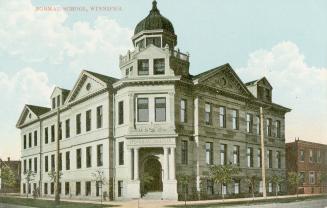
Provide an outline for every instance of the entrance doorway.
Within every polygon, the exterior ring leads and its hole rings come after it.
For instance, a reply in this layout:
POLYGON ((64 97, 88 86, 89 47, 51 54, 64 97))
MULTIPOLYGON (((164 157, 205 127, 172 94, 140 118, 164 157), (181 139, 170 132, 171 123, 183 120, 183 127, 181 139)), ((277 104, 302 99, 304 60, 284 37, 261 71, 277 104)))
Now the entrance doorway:
POLYGON ((141 176, 141 192, 142 196, 143 196, 149 192, 162 192, 163 188, 162 181, 162 169, 161 164, 157 158, 158 157, 151 156, 148 158, 146 158, 143 164, 143 172, 141 176))

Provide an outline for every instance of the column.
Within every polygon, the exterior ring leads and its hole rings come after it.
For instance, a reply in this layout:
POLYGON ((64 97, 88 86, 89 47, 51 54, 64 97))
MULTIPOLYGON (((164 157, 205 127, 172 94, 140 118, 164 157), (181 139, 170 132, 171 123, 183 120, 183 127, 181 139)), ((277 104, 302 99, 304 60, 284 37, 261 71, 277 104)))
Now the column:
POLYGON ((132 148, 128 148, 128 154, 129 164, 130 168, 129 166, 130 178, 130 180, 133 180, 133 160, 132 155, 133 157, 132 152, 132 148))
POLYGON ((134 148, 134 180, 139 180, 139 148, 137 147, 138 148, 134 148))
POLYGON ((166 147, 164 147, 164 180, 168 180, 168 160, 169 162, 168 157, 168 148, 166 147))
POLYGON ((175 180, 175 147, 171 147, 170 150, 171 148, 171 162, 172 162, 170 166, 171 170, 171 174, 172 173, 170 177, 171 180, 175 180))

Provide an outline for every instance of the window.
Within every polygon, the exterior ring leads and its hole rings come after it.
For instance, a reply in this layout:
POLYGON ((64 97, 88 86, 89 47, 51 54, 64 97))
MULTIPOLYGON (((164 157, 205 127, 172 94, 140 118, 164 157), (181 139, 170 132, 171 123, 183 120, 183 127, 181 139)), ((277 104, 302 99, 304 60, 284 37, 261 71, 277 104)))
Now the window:
POLYGON ((253 127, 253 118, 252 114, 247 114, 246 117, 246 123, 247 133, 252 133, 253 127))
POLYGON ((180 105, 180 122, 186 123, 187 121, 187 101, 184 99, 182 99, 180 103, 181 107, 180 105))
POLYGON ((266 122, 266 132, 267 136, 271 136, 271 119, 267 119, 266 122))
POLYGON ((57 107, 61 106, 60 105, 60 95, 58 95, 57 98, 57 107))
POLYGON ((60 195, 61 193, 61 182, 59 182, 58 187, 58 191, 60 195))
POLYGON ((88 196, 91 194, 91 182, 89 181, 88 180, 85 184, 85 195, 88 196))
POLYGON ((46 127, 45 130, 45 144, 48 144, 48 136, 49 138, 48 131, 48 127, 46 127))
POLYGON ((213 164, 213 143, 211 142, 206 142, 205 146, 206 154, 206 164, 210 165, 213 164))
POLYGON ((129 68, 125 69, 125 76, 128 77, 129 75, 129 68))
POLYGON ((260 124, 260 117, 258 116, 256 116, 256 134, 259 135, 260 135, 261 131, 260 124))
POLYGON ((102 128, 103 118, 103 110, 102 106, 98 106, 96 110, 97 114, 97 128, 102 128))
POLYGON ((181 147, 181 153, 182 151, 181 160, 182 160, 181 163, 184 164, 188 164, 188 141, 184 140, 182 140, 181 147))
POLYGON ((118 143, 119 147, 119 159, 118 157, 119 161, 119 165, 124 165, 124 142, 120 142, 118 143))
POLYGON ((31 194, 31 184, 27 184, 28 188, 28 193, 31 194))
POLYGON ((62 138, 62 122, 60 122, 58 128, 59 128, 58 131, 59 129, 58 134, 58 139, 61 140, 62 138))
POLYGON ((253 167, 253 148, 252 147, 248 147, 247 150, 247 161, 248 167, 253 167))
POLYGON ((26 160, 24 160, 24 166, 23 164, 24 173, 28 172, 27 171, 27 167, 26 160))
POLYGON ((52 98, 52 109, 55 109, 56 105, 56 101, 55 98, 56 97, 52 98))
POLYGON ((99 145, 97 145, 97 165, 98 167, 103 165, 103 145, 101 144, 99 145))
POLYGON ((166 121, 166 98, 155 98, 155 121, 157 122, 161 122, 166 121))
POLYGON ((62 153, 59 153, 59 161, 58 162, 60 172, 62 169, 62 153))
POLYGON ((45 172, 48 172, 48 156, 45 156, 45 172))
POLYGON ((165 74, 165 59, 154 59, 154 67, 153 65, 154 71, 154 75, 161 75, 165 74))
POLYGON ((37 142, 38 144, 37 139, 37 131, 34 131, 34 146, 37 146, 37 142))
POLYGON ((100 186, 102 186, 101 182, 97 181, 96 182, 95 186, 96 184, 96 196, 99 196, 100 194, 100 186))
POLYGON ((138 60, 138 75, 149 75, 149 60, 147 59, 140 59, 142 60, 138 60))
POLYGON ((272 191, 272 183, 270 181, 268 184, 268 192, 271 193, 272 191))
POLYGON ((80 134, 81 132, 81 114, 77 114, 76 117, 76 134, 80 134))
POLYGON ((240 181, 238 180, 234 180, 234 194, 239 194, 240 192, 240 181))
POLYGON ((70 119, 67 119, 65 122, 65 137, 68 138, 70 137, 70 119))
POLYGON ((257 167, 262 167, 262 162, 261 153, 261 149, 258 149, 257 152, 257 167))
POLYGON ((315 173, 312 171, 310 171, 309 174, 309 183, 311 184, 315 184, 315 173))
POLYGON ((82 160, 81 162, 82 156, 82 154, 81 149, 77 149, 76 152, 76 168, 79 169, 80 169, 82 165, 82 160))
POLYGON ((69 195, 70 191, 69 182, 65 182, 65 195, 69 195))
POLYGON ((32 146, 32 133, 29 133, 29 148, 33 147, 32 146))
POLYGON ((118 197, 121 197, 123 193, 123 181, 118 181, 118 197))
POLYGON ((137 112, 138 122, 148 122, 149 120, 149 113, 148 98, 138 98, 137 101, 137 112))
POLYGON ((226 128, 226 108, 222 106, 220 107, 219 108, 219 126, 222 128, 226 128))
POLYGON ((145 43, 143 42, 145 42, 143 38, 142 40, 141 40, 136 43, 136 47, 143 48, 145 47, 145 43))
POLYGON ((89 111, 86 111, 86 131, 90 131, 91 129, 91 110, 87 110, 89 111))
POLYGON ((48 183, 44 183, 44 194, 47 195, 48 193, 48 183))
POLYGON ((26 143, 27 143, 26 139, 26 135, 24 135, 23 138, 24 142, 23 140, 24 146, 23 144, 25 150, 26 148, 26 143))
POLYGON ((76 196, 77 196, 81 194, 81 182, 76 182, 76 196))
POLYGON ((54 192, 54 182, 51 182, 50 192, 53 196, 54 192))
POLYGON ((233 164, 237 165, 238 167, 240 164, 240 147, 236 145, 234 145, 233 148, 233 164))
POLYGON ((55 154, 51 155, 51 171, 54 171, 55 169, 55 155, 53 155, 55 154))
POLYGON ((65 167, 66 165, 66 170, 70 170, 70 152, 68 151, 64 154, 66 154, 65 160, 66 162, 65 167))
POLYGON ((211 125, 212 123, 211 107, 211 104, 207 103, 205 105, 205 124, 207 125, 211 125))
POLYGON ((227 145, 225 144, 221 144, 220 147, 220 164, 222 165, 226 165, 227 163, 227 145))
POLYGON ((300 161, 303 162, 304 162, 305 158, 304 150, 300 150, 300 161))
POLYGON ((158 47, 161 47, 161 38, 159 37, 150 37, 146 38, 146 44, 148 47, 151 43, 152 44, 158 47))
POLYGON ((281 125, 280 121, 275 121, 275 136, 278 138, 282 137, 281 136, 281 125))
POLYGON ((227 187, 226 183, 223 183, 221 187, 222 188, 221 193, 222 191, 222 194, 226 195, 227 193, 227 187))
POLYGON ((37 157, 34 157, 34 172, 37 173, 37 157))
POLYGON ((92 161, 92 157, 91 150, 92 150, 91 147, 87 147, 86 150, 86 167, 91 167, 92 166, 91 161, 92 161))
POLYGON ((259 183, 259 193, 263 193, 263 184, 262 179, 259 183))
POLYGON ((309 162, 311 162, 312 164, 313 160, 313 152, 311 148, 309 151, 309 162))
POLYGON ((32 171, 32 159, 29 159, 29 171, 32 171))
POLYGON ((214 193, 214 184, 212 180, 211 179, 207 179, 207 194, 213 195, 214 193))
POLYGON ((321 161, 321 154, 320 150, 317 150, 317 155, 316 153, 317 158, 316 160, 319 164, 321 161))
POLYGON ((300 185, 304 185, 303 184, 305 180, 305 172, 300 172, 300 179, 301 177, 300 185))
POLYGON ((51 142, 54 142, 55 140, 55 127, 53 124, 51 127, 51 142))
POLYGON ((123 124, 124 122, 124 102, 122 101, 121 100, 118 104, 118 124, 123 124))
POLYGON ((280 151, 276 151, 276 158, 277 168, 279 168, 280 170, 281 166, 281 152, 280 151))
POLYGON ((27 184, 23 183, 23 192, 25 195, 26 191, 26 185, 27 184))
POLYGON ((267 157, 268 161, 268 168, 272 168, 273 164, 272 163, 272 150, 268 150, 268 159, 267 157))
POLYGON ((234 130, 238 129, 238 119, 239 121, 238 116, 238 112, 239 111, 235 110, 230 111, 232 112, 232 127, 234 130))

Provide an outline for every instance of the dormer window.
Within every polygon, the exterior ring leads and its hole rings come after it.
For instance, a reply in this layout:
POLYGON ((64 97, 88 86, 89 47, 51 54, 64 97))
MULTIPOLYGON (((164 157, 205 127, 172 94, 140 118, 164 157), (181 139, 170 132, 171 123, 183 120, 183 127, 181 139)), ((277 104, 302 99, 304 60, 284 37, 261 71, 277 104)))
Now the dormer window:
POLYGON ((55 109, 56 105, 56 98, 54 98, 56 97, 52 98, 52 109, 55 109))
POLYGON ((61 106, 60 105, 60 95, 58 95, 57 98, 57 107, 61 106))
POLYGON ((142 40, 141 40, 136 43, 136 47, 143 48, 145 47, 144 40, 143 38, 142 40))
POLYGON ((147 59, 141 59, 143 60, 138 60, 138 75, 149 75, 149 60, 147 59))
POLYGON ((157 75, 161 75, 165 74, 165 59, 154 59, 154 74, 157 75))

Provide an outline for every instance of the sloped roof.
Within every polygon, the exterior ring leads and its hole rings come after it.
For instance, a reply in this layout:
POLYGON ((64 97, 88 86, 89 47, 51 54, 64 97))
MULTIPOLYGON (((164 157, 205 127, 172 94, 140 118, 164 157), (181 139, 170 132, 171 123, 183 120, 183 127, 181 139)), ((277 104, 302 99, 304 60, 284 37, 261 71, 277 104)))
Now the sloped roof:
POLYGON ((111 84, 119 80, 116 78, 105 75, 90 71, 86 70, 83 70, 86 72, 94 76, 102 81, 106 83, 111 84))
POLYGON ((257 80, 255 80, 245 83, 246 86, 255 84, 258 80, 259 82, 258 78, 257 80))
POLYGON ((203 77, 208 74, 214 71, 223 69, 230 64, 227 63, 226 64, 216 67, 212 69, 208 70, 196 75, 192 75, 192 78, 193 80, 196 79, 203 77))
POLYGON ((48 112, 52 109, 49 108, 40 106, 30 105, 26 105, 30 110, 38 116, 39 116, 48 112))

